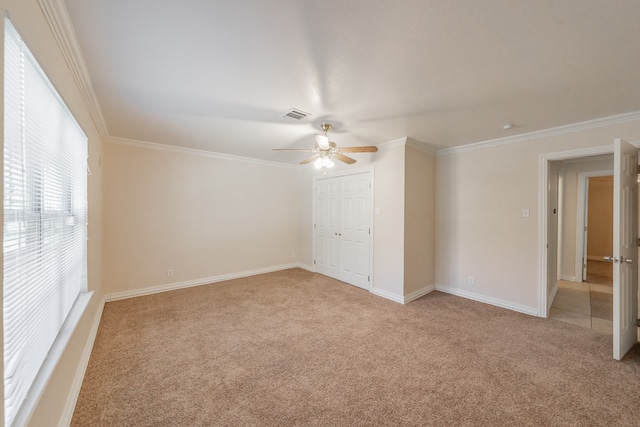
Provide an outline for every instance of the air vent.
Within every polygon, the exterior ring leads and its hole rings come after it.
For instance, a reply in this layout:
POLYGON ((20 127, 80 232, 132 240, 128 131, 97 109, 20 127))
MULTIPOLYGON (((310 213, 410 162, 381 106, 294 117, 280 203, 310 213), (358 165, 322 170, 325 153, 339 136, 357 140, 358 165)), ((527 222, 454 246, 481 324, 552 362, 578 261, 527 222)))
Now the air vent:
POLYGON ((288 117, 296 120, 300 120, 312 114, 293 108, 286 113, 281 117, 288 117))

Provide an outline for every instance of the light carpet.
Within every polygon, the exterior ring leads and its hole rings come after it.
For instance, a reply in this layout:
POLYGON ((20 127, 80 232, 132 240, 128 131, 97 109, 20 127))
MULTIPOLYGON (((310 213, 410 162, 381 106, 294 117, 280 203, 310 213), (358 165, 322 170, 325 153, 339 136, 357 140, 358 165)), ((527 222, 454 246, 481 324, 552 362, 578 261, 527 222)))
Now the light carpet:
POLYGON ((640 422, 640 351, 637 345, 622 362, 612 360, 612 337, 558 321, 538 318, 438 292, 434 292, 404 306, 318 274, 296 269, 107 303, 71 425, 75 426, 425 426, 453 425, 460 426, 638 426, 640 422))

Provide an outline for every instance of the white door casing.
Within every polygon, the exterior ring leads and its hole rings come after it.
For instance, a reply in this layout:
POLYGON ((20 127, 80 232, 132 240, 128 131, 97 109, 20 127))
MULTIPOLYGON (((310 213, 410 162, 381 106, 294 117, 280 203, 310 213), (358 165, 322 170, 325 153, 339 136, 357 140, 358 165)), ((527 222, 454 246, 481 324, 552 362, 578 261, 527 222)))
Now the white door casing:
POLYGON ((315 208, 314 230, 315 234, 315 263, 317 272, 365 289, 370 289, 371 195, 371 173, 367 172, 333 178, 318 179, 314 186, 315 208))
POLYGON ((638 185, 637 179, 638 149, 624 140, 616 139, 614 146, 614 249, 613 258, 614 262, 613 317, 613 358, 619 361, 637 341, 638 289, 638 270, 637 231, 638 197, 637 193, 638 185))

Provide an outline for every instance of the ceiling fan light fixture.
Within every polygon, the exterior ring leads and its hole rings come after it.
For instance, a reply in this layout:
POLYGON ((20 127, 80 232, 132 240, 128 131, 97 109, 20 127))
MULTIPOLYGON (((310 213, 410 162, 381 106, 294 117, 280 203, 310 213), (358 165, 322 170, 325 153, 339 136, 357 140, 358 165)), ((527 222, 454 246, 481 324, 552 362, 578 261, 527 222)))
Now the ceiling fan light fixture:
POLYGON ((314 166, 319 169, 320 168, 331 168, 335 166, 334 160, 327 156, 322 156, 324 157, 320 157, 314 161, 314 166))
POLYGON ((319 148, 324 149, 328 149, 330 145, 328 137, 325 135, 317 134, 313 136, 315 136, 316 142, 319 148))

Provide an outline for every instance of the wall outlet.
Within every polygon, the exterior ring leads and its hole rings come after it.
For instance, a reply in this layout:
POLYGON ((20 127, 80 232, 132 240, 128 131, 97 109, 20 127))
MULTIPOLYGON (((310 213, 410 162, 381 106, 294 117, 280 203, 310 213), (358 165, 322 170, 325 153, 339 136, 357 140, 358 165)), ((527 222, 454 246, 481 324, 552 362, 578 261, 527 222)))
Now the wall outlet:
POLYGON ((170 277, 174 277, 174 270, 172 269, 168 269, 167 272, 167 277, 172 278, 170 277))
POLYGON ((475 280, 474 276, 469 276, 468 279, 468 285, 470 286, 474 286, 475 284, 475 280))

